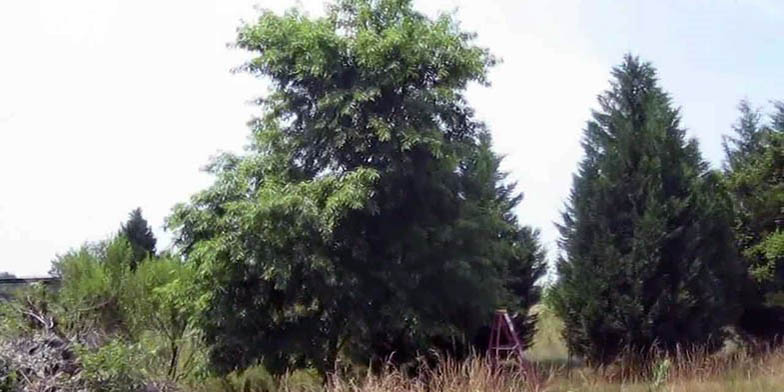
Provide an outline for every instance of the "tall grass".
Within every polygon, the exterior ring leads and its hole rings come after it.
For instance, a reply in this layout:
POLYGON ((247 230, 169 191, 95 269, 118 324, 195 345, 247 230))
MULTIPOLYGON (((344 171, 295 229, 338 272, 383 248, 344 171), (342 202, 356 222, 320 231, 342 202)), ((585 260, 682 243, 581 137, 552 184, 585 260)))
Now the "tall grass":
POLYGON ((258 369, 239 375, 232 375, 231 383, 223 382, 223 389, 213 382, 212 388, 200 389, 213 391, 274 392, 545 392, 731 392, 784 392, 784 348, 737 346, 717 353, 698 348, 679 349, 669 354, 656 350, 630 355, 637 361, 623 361, 601 368, 589 368, 568 356, 566 347, 561 337, 562 323, 547 307, 538 304, 533 310, 539 314, 538 328, 533 345, 526 354, 531 363, 524 367, 510 363, 495 367, 484 358, 474 357, 461 361, 443 358, 434 365, 422 364, 413 377, 410 371, 388 366, 380 371, 360 374, 332 374, 324 385, 318 377, 296 372, 280 377, 272 377, 267 374, 257 375, 258 369))
POLYGON ((423 366, 416 376, 411 377, 393 367, 388 367, 377 374, 369 373, 357 380, 353 380, 342 377, 331 377, 326 387, 327 392, 444 392, 539 391, 543 390, 544 384, 537 376, 523 368, 512 364, 494 365, 484 358, 474 357, 466 360, 458 361, 447 358, 442 359, 433 367, 423 366))
POLYGON ((772 350, 757 355, 741 353, 726 356, 704 355, 703 351, 686 352, 656 359, 652 362, 649 374, 634 375, 627 373, 622 377, 620 371, 613 373, 611 369, 569 368, 551 363, 536 365, 536 378, 514 365, 494 366, 484 359, 475 357, 462 361, 457 361, 445 358, 432 367, 422 367, 416 377, 390 366, 379 372, 360 375, 331 375, 325 385, 312 379, 308 382, 301 382, 301 374, 296 373, 257 383, 248 382, 246 376, 237 387, 207 390, 255 392, 543 392, 603 392, 607 391, 642 392, 674 391, 721 392, 784 391, 784 350, 772 350))

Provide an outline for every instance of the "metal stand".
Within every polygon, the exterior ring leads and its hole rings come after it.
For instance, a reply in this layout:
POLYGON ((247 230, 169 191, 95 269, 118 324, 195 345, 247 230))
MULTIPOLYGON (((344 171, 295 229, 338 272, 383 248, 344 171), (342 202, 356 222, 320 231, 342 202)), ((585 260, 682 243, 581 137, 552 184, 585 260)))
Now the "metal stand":
POLYGON ((495 365, 501 360, 507 359, 510 355, 516 355, 522 364, 528 363, 524 357, 523 348, 510 317, 505 309, 498 309, 495 313, 490 335, 490 341, 488 347, 488 356, 495 365))

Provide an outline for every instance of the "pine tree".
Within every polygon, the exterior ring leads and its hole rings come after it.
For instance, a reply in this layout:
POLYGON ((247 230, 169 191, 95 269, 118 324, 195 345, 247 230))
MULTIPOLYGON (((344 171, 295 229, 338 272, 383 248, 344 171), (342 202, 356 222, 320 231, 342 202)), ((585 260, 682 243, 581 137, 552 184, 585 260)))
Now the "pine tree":
POLYGON ((701 158, 696 141, 687 139, 679 123, 679 111, 673 108, 670 98, 658 85, 654 67, 628 54, 621 65, 613 69, 611 88, 598 98, 600 108, 587 124, 583 144, 585 155, 575 176, 571 195, 560 226, 562 257, 558 263, 558 279, 553 294, 554 309, 564 321, 566 342, 573 353, 583 356, 591 363, 609 363, 623 353, 641 353, 655 346, 666 350, 681 345, 718 343, 723 326, 734 321, 738 311, 735 301, 737 280, 742 272, 735 258, 729 221, 730 208, 717 176, 701 158))
POLYGON ((761 128, 761 115, 759 110, 753 109, 747 100, 742 100, 738 106, 740 116, 737 122, 732 128, 736 136, 729 136, 725 135, 723 138, 723 148, 725 152, 725 168, 728 170, 733 170, 744 164, 753 156, 759 153, 760 149, 762 131, 761 128))
POLYGON ((415 11, 409 0, 341 0, 332 5, 326 18, 311 19, 293 10, 281 16, 266 12, 256 22, 240 29, 238 46, 257 55, 244 69, 271 81, 272 90, 263 103, 264 115, 253 124, 251 145, 245 156, 223 155, 208 168, 217 177, 214 185, 176 208, 168 223, 177 233, 177 245, 201 271, 203 289, 210 293, 202 324, 216 370, 226 371, 262 360, 272 372, 298 366, 312 366, 323 371, 332 370, 339 353, 361 364, 373 359, 407 361, 434 348, 460 352, 500 305, 527 314, 539 291, 533 284, 543 271, 543 255, 534 231, 517 223, 513 210, 521 199, 498 170, 498 157, 490 150, 489 132, 474 116, 463 95, 468 83, 482 82, 494 59, 447 15, 432 20, 415 11))
POLYGON ((130 268, 135 271, 137 264, 146 258, 156 254, 156 240, 148 223, 143 217, 141 208, 137 208, 129 214, 128 221, 121 225, 120 231, 128 240, 132 246, 133 254, 130 268))
MULTIPOLYGON (((737 244, 749 269, 749 273, 755 282, 759 301, 763 302, 765 297, 780 296, 784 286, 784 235, 781 231, 784 217, 784 103, 774 102, 775 109, 768 124, 761 124, 759 112, 749 112, 747 103, 742 102, 740 106, 740 117, 737 124, 733 129, 735 136, 725 138, 733 142, 725 145, 726 159, 725 179, 733 201, 735 216, 735 229, 737 244)), ((778 304, 783 304, 779 297, 778 304)))

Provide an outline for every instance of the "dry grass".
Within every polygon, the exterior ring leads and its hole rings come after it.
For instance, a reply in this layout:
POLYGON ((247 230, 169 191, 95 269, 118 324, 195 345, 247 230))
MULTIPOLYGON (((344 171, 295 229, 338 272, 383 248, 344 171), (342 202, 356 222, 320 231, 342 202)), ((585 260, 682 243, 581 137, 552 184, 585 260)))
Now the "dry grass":
MULTIPOLYGON (((326 392, 501 392, 505 391, 594 392, 616 391, 620 392, 687 391, 723 392, 784 391, 784 351, 778 350, 755 356, 740 354, 729 356, 704 356, 700 353, 688 353, 654 362, 651 375, 634 377, 628 376, 619 378, 612 368, 599 370, 584 368, 567 369, 564 365, 538 365, 537 377, 533 377, 515 367, 494 367, 481 359, 475 358, 464 361, 445 360, 432 369, 425 369, 420 376, 410 377, 392 368, 378 374, 370 374, 354 379, 343 377, 333 377, 325 388, 326 392)), ((288 392, 300 392, 296 389, 281 388, 288 392)))
MULTIPOLYGON (((568 361, 566 348, 561 338, 562 323, 547 309, 540 306, 535 309, 540 315, 539 327, 534 344, 527 354, 534 366, 525 370, 515 365, 493 366, 482 358, 473 358, 463 361, 444 359, 433 367, 423 366, 415 377, 391 366, 378 373, 332 376, 324 387, 318 382, 299 382, 294 374, 255 386, 247 384, 230 391, 299 392, 544 392, 750 392, 784 391, 784 348, 749 351, 739 347, 713 354, 698 350, 682 350, 674 355, 666 356, 653 352, 643 366, 616 365, 601 369, 593 369, 583 366, 577 361, 568 361)), ((208 388, 200 390, 230 390, 208 388)))
POLYGON ((379 374, 369 374, 358 379, 332 378, 326 392, 487 392, 518 391, 579 392, 692 392, 749 392, 784 391, 784 349, 761 350, 752 355, 747 350, 736 348, 712 354, 699 350, 681 350, 671 357, 652 352, 645 367, 622 364, 602 369, 591 369, 568 357, 566 346, 561 337, 562 323, 551 311, 539 304, 533 310, 539 314, 538 329, 534 343, 526 355, 536 366, 536 376, 511 368, 494 368, 482 359, 475 358, 462 362, 444 360, 434 368, 423 370, 422 375, 411 378, 391 368, 379 374))
POLYGON ((446 359, 434 368, 423 369, 418 376, 410 377, 391 367, 378 374, 368 374, 356 380, 352 380, 341 377, 333 377, 328 384, 327 391, 332 392, 465 392, 492 391, 538 391, 543 389, 538 387, 525 373, 520 371, 516 368, 492 366, 483 359, 474 358, 464 361, 455 361, 446 359))

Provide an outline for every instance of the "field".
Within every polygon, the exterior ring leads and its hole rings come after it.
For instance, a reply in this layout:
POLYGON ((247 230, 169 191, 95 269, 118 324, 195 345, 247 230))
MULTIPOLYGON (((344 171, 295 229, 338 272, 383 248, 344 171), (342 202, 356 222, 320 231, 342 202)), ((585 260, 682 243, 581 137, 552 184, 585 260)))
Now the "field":
MULTIPOLYGON (((367 375, 356 377, 334 377, 326 388, 328 392, 480 392, 490 391, 621 392, 684 391, 750 391, 784 391, 784 350, 770 350, 754 355, 736 347, 711 355, 700 353, 684 353, 668 359, 664 358, 653 361, 647 376, 635 376, 619 367, 598 370, 585 367, 577 361, 569 359, 566 348, 560 336, 560 321, 546 308, 539 306, 534 310, 540 313, 539 329, 534 345, 527 354, 537 369, 534 383, 518 371, 509 369, 495 370, 481 359, 474 359, 463 362, 445 360, 419 378, 408 377, 393 369, 378 375, 367 375)), ((278 381, 278 391, 298 391, 310 389, 285 377, 278 381)))
POLYGON ((540 305, 535 309, 540 315, 539 330, 536 335, 534 345, 528 353, 530 359, 539 364, 545 376, 543 390, 550 391, 596 392, 612 391, 784 391, 784 350, 769 350, 753 355, 731 344, 722 352, 710 355, 699 353, 685 353, 675 358, 655 360, 651 370, 652 376, 642 378, 619 375, 624 372, 617 368, 600 371, 587 368, 574 361, 568 364, 568 355, 566 347, 560 336, 561 326, 560 320, 546 308, 540 305))

